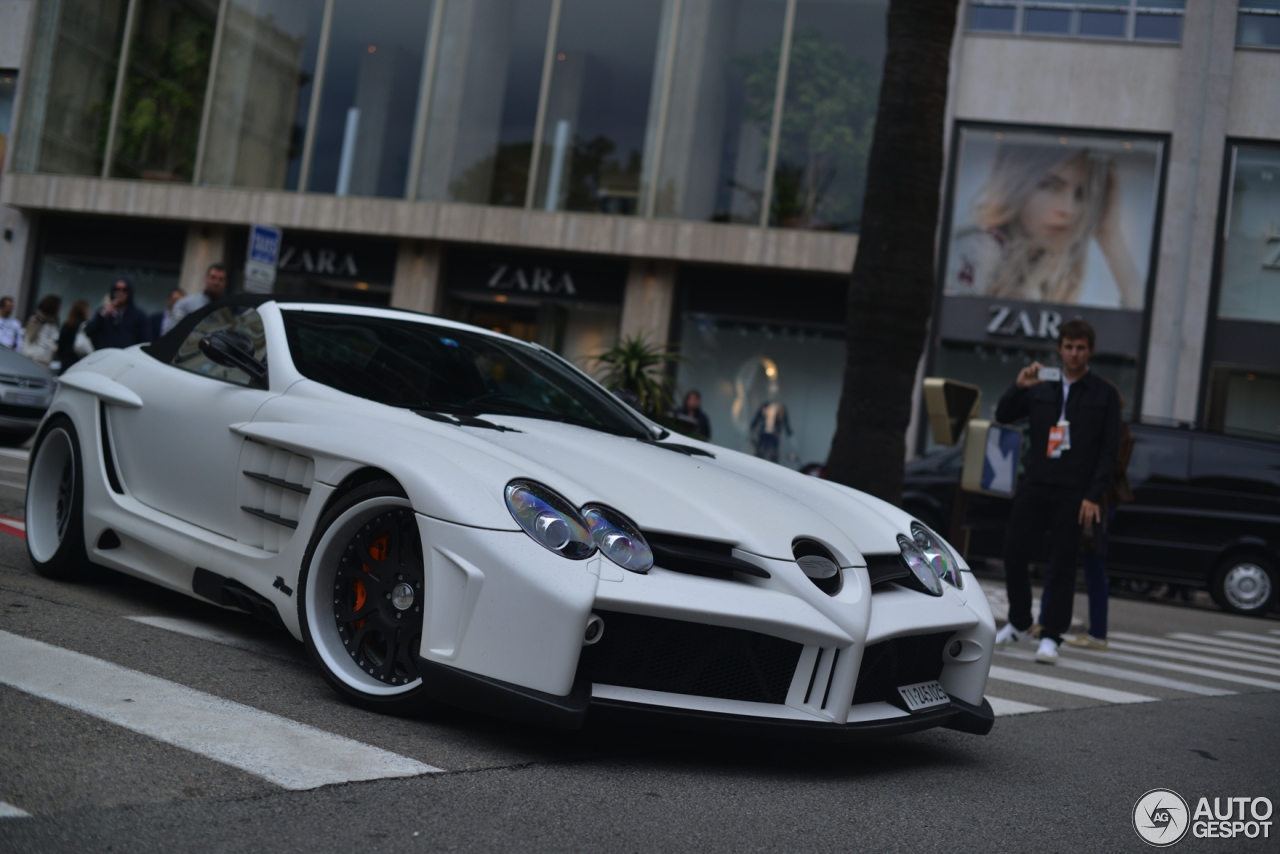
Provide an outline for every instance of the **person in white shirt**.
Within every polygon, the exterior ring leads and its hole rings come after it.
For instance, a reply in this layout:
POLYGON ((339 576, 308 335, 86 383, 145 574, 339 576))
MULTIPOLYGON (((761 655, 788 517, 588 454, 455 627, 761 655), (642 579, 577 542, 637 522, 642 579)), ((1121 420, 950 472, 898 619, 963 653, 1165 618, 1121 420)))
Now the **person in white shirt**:
POLYGON ((13 315, 14 309, 14 300, 7 296, 0 299, 0 345, 19 352, 24 344, 24 335, 22 326, 13 315))
POLYGON ((205 288, 203 292, 187 296, 179 300, 170 308, 167 319, 163 325, 162 334, 175 326, 187 315, 226 295, 227 269, 223 263, 214 263, 207 269, 205 279, 205 288))

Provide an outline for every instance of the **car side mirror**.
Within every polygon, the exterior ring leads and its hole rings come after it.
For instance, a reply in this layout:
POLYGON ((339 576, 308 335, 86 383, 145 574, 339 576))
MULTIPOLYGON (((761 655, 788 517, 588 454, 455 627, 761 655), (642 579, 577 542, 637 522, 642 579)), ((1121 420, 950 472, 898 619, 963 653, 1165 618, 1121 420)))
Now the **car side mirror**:
POLYGON ((235 331, 219 330, 200 340, 199 349, 210 361, 222 366, 238 368, 249 375, 252 385, 262 388, 267 388, 268 369, 266 365, 254 357, 253 341, 245 334, 235 331))

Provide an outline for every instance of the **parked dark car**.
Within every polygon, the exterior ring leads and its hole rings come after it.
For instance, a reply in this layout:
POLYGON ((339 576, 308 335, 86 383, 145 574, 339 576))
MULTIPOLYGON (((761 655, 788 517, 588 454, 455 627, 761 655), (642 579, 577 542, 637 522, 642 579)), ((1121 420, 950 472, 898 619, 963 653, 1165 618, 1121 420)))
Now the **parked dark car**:
MULTIPOLYGON (((1111 577, 1207 588, 1218 605, 1226 610, 1256 616, 1280 604, 1280 442, 1206 433, 1185 429, 1132 423, 1134 447, 1128 473, 1136 499, 1119 507, 1111 531, 1107 568, 1111 577)), ((952 532, 952 516, 962 464, 962 449, 957 446, 907 464, 903 507, 939 532, 952 532)), ((963 503, 969 557, 1000 558, 1011 500, 968 494, 963 503)), ((1047 541, 1041 555, 1047 558, 1047 541)))

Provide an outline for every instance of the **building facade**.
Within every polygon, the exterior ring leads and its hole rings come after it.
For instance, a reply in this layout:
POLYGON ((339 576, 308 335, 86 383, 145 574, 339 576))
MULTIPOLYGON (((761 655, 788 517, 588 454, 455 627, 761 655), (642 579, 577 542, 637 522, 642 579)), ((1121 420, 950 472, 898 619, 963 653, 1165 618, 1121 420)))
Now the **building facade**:
MULTIPOLYGON (((45 293, 100 302, 114 275, 131 274, 144 309, 158 311, 172 287, 198 291, 207 264, 225 260, 240 287, 253 223, 284 230, 273 290, 437 312, 542 343, 583 364, 625 335, 679 346, 678 385, 701 390, 716 442, 748 451, 768 403, 783 403, 788 414, 782 459, 793 466, 823 460, 830 444, 843 362, 843 318, 884 49, 885 0, 126 0, 0 0, 0 127, 7 143, 0 189, 6 238, 0 246, 0 288, 27 310, 45 293)), ((1020 363, 1051 349, 1056 324, 1079 313, 1100 331, 1098 369, 1119 385, 1135 414, 1280 434, 1280 261, 1280 208, 1280 5, 1279 0, 1099 0, 1087 3, 984 0, 963 5, 953 55, 938 301, 923 369, 980 383, 989 408, 1020 363)))

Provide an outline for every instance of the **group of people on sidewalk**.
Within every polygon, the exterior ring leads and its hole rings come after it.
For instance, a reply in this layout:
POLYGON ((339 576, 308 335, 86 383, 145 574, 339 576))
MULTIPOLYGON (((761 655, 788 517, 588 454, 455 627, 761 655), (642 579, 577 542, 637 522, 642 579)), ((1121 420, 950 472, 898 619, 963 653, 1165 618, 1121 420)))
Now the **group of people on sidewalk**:
POLYGON ((1065 641, 1072 646, 1101 650, 1107 649, 1108 585, 1105 566, 1108 532, 1118 504, 1133 498, 1125 473, 1134 442, 1121 418, 1123 402, 1115 385, 1091 372, 1088 363, 1096 347, 1096 332, 1085 320, 1074 319, 1060 325, 1057 349, 1062 362, 1061 379, 1049 380, 1040 377, 1043 366, 1037 361, 1023 368, 996 408, 995 420, 1005 423, 1029 421, 1030 447, 1025 462, 1025 478, 1015 498, 1005 533, 1004 560, 1009 607, 1008 622, 996 635, 997 646, 1038 638, 1037 662, 1056 665, 1060 647, 1071 624, 1078 560, 1082 553, 1089 601, 1089 630, 1065 641), (1029 564, 1038 543, 1047 531, 1050 542, 1050 558, 1038 620, 1033 619, 1029 564))
POLYGON ((136 304, 133 281, 127 276, 118 276, 102 306, 91 313, 89 302, 82 299, 72 303, 65 321, 59 326, 61 298, 51 294, 44 296, 24 327, 13 315, 15 306, 12 297, 0 297, 0 344, 58 372, 62 372, 94 350, 109 348, 123 348, 154 340, 174 326, 186 315, 225 295, 227 278, 226 266, 217 262, 206 269, 203 291, 189 295, 176 288, 170 293, 166 310, 149 316, 136 304))

